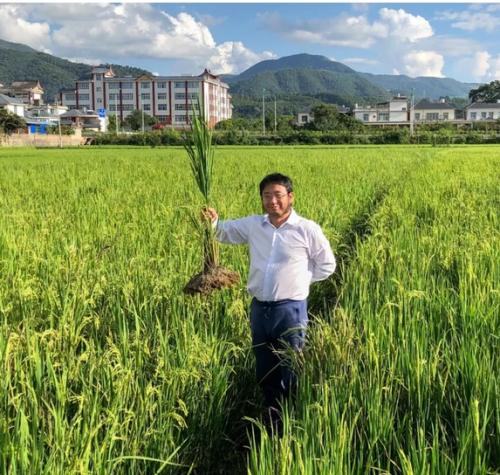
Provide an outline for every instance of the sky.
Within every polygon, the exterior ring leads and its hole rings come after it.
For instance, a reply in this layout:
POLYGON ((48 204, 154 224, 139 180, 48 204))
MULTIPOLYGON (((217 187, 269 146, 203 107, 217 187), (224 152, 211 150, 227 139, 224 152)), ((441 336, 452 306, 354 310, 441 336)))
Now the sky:
POLYGON ((412 77, 421 76, 446 77, 465 82, 488 82, 500 78, 500 3, 263 3, 0 3, 0 39, 26 44, 36 49, 71 60, 90 64, 113 63, 141 67, 158 75, 200 74, 206 67, 215 74, 238 74, 259 61, 301 53, 317 54, 345 64, 358 71, 380 74, 404 74, 412 77))

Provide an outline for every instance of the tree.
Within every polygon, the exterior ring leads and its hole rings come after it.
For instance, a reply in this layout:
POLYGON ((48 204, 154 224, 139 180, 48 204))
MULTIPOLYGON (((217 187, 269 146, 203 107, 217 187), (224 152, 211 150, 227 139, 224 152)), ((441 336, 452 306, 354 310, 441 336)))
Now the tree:
MULTIPOLYGON (((123 122, 127 126, 132 130, 137 131, 142 129, 142 121, 143 111, 136 109, 131 114, 127 116, 123 122)), ((157 121, 157 119, 144 112, 144 126, 150 126, 154 125, 157 121)))
POLYGON ((0 109, 0 129, 4 131, 6 134, 10 134, 16 130, 21 128, 25 128, 27 126, 25 121, 19 116, 15 114, 11 113, 4 109, 0 109))
POLYGON ((476 89, 470 90, 469 95, 469 99, 473 102, 493 103, 500 100, 500 80, 494 80, 488 84, 484 84, 476 89))
POLYGON ((311 113, 313 116, 313 121, 308 124, 306 128, 319 131, 344 130, 354 130, 360 128, 361 123, 352 117, 345 114, 339 113, 335 106, 327 104, 320 104, 311 108, 311 113))

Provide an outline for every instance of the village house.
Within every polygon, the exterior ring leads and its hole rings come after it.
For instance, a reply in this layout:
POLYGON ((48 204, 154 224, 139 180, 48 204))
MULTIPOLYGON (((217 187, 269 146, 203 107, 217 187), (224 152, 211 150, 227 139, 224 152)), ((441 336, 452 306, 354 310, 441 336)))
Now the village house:
POLYGON ((15 114, 21 117, 25 117, 25 109, 26 107, 22 100, 17 98, 11 97, 4 94, 0 93, 0 109, 4 109, 11 113, 15 114))
POLYGON ((416 123, 447 121, 452 121, 456 120, 456 107, 452 104, 445 102, 447 101, 432 102, 426 99, 421 99, 415 106, 412 112, 414 121, 416 123))
POLYGON ((43 98, 44 90, 39 81, 36 80, 32 81, 13 81, 10 86, 0 85, 0 93, 19 99, 25 104, 38 106, 43 104, 43 98))
POLYGON ((362 122, 372 125, 381 125, 390 124, 392 125, 408 123, 409 119, 408 110, 408 99, 404 96, 398 96, 392 98, 390 101, 376 104, 375 106, 359 106, 356 104, 353 110, 354 117, 362 122))
POLYGON ((477 121, 481 121, 496 120, 500 119, 500 100, 496 103, 472 103, 466 107, 466 119, 472 122, 477 121))

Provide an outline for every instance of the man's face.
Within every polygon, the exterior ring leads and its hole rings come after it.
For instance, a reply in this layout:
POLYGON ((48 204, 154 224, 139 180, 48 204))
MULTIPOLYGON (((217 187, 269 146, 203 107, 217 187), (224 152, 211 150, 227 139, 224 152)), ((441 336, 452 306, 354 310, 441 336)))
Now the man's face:
POLYGON ((279 218, 286 215, 291 209, 294 199, 293 192, 288 193, 285 186, 277 184, 269 184, 264 189, 261 197, 264 210, 268 213, 270 217, 279 218))

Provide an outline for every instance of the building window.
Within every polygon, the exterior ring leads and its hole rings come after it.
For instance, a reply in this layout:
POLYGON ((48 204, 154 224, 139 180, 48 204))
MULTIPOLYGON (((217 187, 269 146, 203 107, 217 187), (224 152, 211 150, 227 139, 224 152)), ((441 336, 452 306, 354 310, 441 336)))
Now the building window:
POLYGON ((192 89, 195 88, 197 89, 199 86, 199 82, 197 81, 188 81, 188 88, 192 89))
POLYGON ((133 89, 133 82, 123 82, 122 85, 122 89, 133 89))
POLYGON ((167 104, 158 104, 158 110, 167 110, 167 104))
POLYGON ((167 85, 167 83, 163 81, 162 82, 158 82, 157 85, 158 89, 166 89, 167 85))
POLYGON ((184 93, 175 93, 175 99, 178 100, 185 100, 186 98, 186 94, 184 93))
POLYGON ((113 89, 119 89, 119 83, 115 82, 111 82, 108 84, 109 86, 110 91, 111 89, 115 90, 113 89))
POLYGON ((144 111, 150 111, 151 109, 151 105, 149 104, 143 104, 143 106, 142 106, 144 111))
POLYGON ((150 83, 148 82, 141 82, 141 89, 150 89, 150 83))
POLYGON ((179 110, 184 111, 186 110, 186 104, 175 104, 175 110, 179 110))
POLYGON ((185 124, 187 117, 186 115, 175 115, 175 121, 178 122, 184 122, 185 124))
POLYGON ((379 115, 379 121, 389 121, 389 113, 387 112, 380 112, 379 115))
POLYGON ((101 86, 97 86, 96 88, 96 92, 101 92, 102 91, 102 87, 101 86))
POLYGON ((96 101, 98 103, 102 103, 102 99, 101 98, 97 98, 96 101))
POLYGON ((141 93, 141 100, 150 100, 151 96, 150 93, 141 93))
POLYGON ((84 101, 88 101, 89 99, 89 94, 79 94, 79 100, 84 101))
POLYGON ((445 112, 444 114, 443 112, 443 120, 448 120, 449 118, 449 113, 445 112))
POLYGON ((486 112, 481 112, 481 117, 482 119, 486 119, 487 115, 486 112))
POLYGON ((125 111, 130 111, 134 110, 134 105, 132 104, 123 104, 122 106, 122 110, 125 111))
POLYGON ((439 113, 426 113, 426 120, 438 120, 439 118, 439 113))
POLYGON ((132 93, 122 93, 122 100, 133 100, 134 98, 134 94, 132 93))
POLYGON ((301 123, 307 123, 308 121, 308 116, 306 115, 302 115, 301 118, 301 123))
POLYGON ((175 88, 185 88, 185 83, 184 81, 180 81, 179 83, 179 81, 174 83, 175 88))
POLYGON ((76 99, 76 94, 72 93, 66 93, 65 95, 64 93, 65 101, 75 101, 76 99))
POLYGON ((167 98, 167 94, 165 93, 158 93, 157 98, 158 96, 158 100, 166 100, 167 98))
POLYGON ((89 83, 78 83, 78 89, 89 89, 89 83))
POLYGON ((118 95, 114 93, 110 93, 112 94, 109 94, 109 100, 116 100, 116 99, 118 95))
POLYGON ((493 119, 494 117, 494 113, 492 112, 488 112, 488 119, 493 119))
POLYGON ((477 113, 475 112, 471 112, 471 118, 472 120, 476 120, 477 116, 477 113))
POLYGON ((363 121, 369 121, 369 114, 365 113, 364 115, 363 113, 363 121))
POLYGON ((419 113, 415 113, 415 120, 420 120, 420 118, 421 114, 419 113))
POLYGON ((168 117, 169 116, 163 115, 159 115, 157 116, 160 123, 161 122, 166 122, 168 117))

